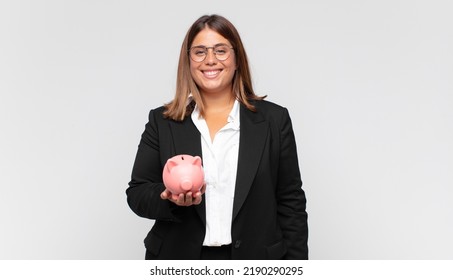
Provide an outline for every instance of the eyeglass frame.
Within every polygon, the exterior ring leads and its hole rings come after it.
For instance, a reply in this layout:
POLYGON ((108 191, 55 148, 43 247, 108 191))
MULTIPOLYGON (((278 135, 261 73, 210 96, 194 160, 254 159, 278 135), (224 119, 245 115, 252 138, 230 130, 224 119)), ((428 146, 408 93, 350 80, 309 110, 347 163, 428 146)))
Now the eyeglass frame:
POLYGON ((228 57, 222 60, 217 58, 217 53, 215 52, 215 48, 220 46, 224 46, 230 49, 234 50, 234 47, 231 47, 226 44, 222 43, 220 43, 210 47, 203 46, 205 45, 200 45, 194 46, 188 49, 188 54, 190 59, 195 62, 199 63, 204 61, 208 55, 208 50, 211 49, 212 49, 214 56, 217 60, 221 61, 225 61, 230 57, 231 53, 230 54, 228 57), (194 48, 204 48, 205 50, 205 54, 204 58, 200 61, 197 61, 192 58, 191 51, 194 48))

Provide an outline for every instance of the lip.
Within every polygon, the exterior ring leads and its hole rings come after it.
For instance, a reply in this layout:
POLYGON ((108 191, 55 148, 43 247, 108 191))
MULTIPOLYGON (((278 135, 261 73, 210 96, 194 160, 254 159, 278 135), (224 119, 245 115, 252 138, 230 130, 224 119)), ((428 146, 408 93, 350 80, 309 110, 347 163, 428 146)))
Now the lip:
POLYGON ((222 71, 222 69, 210 69, 208 70, 201 70, 202 73, 205 78, 212 79, 218 77, 219 75, 222 71))

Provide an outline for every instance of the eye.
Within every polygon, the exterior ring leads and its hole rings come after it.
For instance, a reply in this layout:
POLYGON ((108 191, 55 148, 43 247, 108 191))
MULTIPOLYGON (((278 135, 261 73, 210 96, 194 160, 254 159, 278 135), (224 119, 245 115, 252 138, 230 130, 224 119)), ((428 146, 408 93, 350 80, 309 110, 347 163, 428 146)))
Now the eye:
POLYGON ((204 48, 196 47, 198 48, 193 48, 192 50, 192 54, 196 55, 197 56, 204 56, 206 54, 206 50, 204 48))
POLYGON ((224 46, 218 46, 215 48, 215 52, 218 54, 226 54, 228 51, 228 47, 224 46))

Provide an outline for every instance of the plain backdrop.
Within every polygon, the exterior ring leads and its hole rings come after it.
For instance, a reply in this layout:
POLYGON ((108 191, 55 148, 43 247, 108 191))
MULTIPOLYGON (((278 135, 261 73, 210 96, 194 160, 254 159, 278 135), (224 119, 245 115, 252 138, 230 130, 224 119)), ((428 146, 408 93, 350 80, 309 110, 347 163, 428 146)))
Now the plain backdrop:
POLYGON ((226 17, 238 28, 249 56, 256 92, 289 109, 296 134, 301 171, 308 200, 310 258, 315 259, 453 259, 453 31, 452 2, 448 0, 399 0, 237 1, 65 0, 0 0, 0 259, 144 259, 143 239, 154 222, 137 216, 128 208, 125 194, 138 144, 150 110, 173 98, 178 58, 183 37, 190 26, 200 15, 217 13, 226 17))

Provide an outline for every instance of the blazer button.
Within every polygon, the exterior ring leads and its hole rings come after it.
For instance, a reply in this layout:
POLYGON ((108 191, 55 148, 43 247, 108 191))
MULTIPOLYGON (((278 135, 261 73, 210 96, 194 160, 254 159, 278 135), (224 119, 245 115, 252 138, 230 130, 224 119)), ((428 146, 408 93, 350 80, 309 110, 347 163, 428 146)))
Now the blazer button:
POLYGON ((238 249, 239 248, 241 244, 241 240, 236 240, 235 245, 234 243, 234 248, 238 249))

